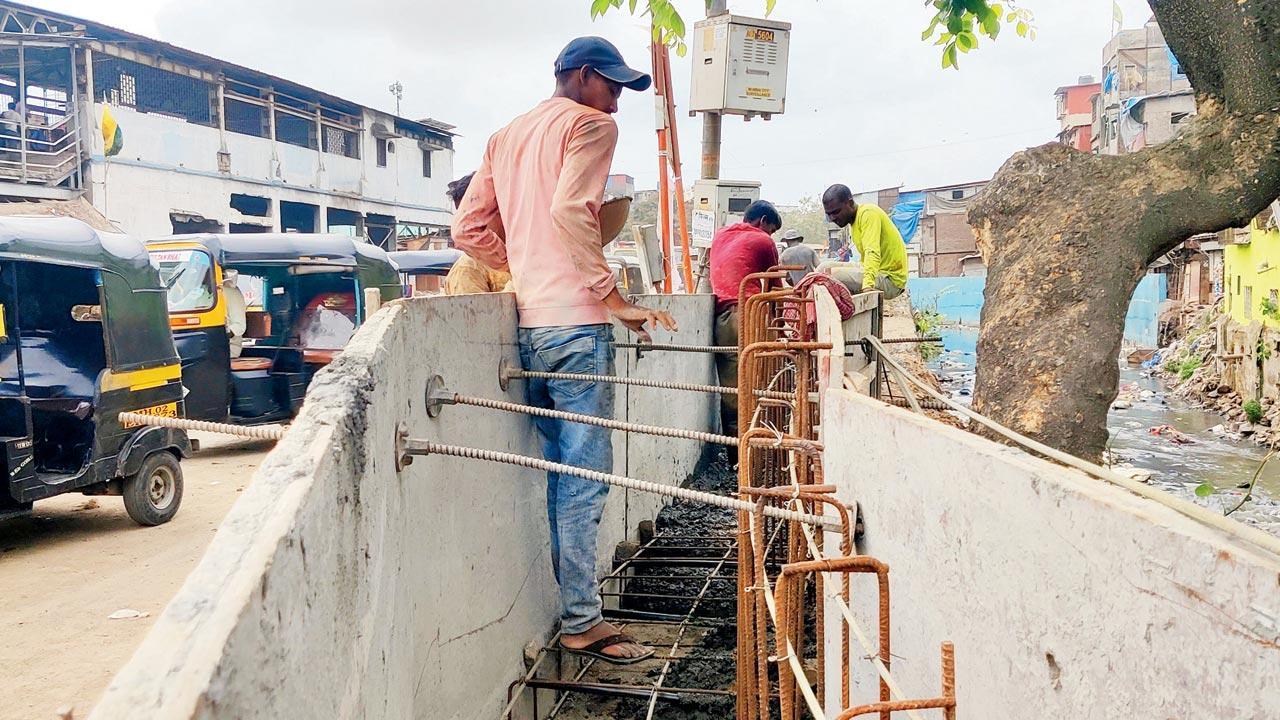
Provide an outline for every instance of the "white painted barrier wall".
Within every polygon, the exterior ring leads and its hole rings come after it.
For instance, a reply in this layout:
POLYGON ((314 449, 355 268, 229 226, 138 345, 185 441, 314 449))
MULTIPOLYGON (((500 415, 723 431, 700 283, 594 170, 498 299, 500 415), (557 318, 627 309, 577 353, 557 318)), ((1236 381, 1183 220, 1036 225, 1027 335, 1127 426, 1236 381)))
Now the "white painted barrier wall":
MULTIPOLYGON (((542 474, 506 466, 442 457, 419 458, 401 474, 394 468, 393 443, 397 424, 405 422, 413 435, 455 444, 538 455, 536 431, 525 416, 465 407, 447 407, 437 420, 426 417, 424 390, 429 376, 439 373, 456 392, 498 398, 497 369, 500 358, 516 361, 514 305, 510 296, 486 295, 404 301, 387 306, 361 328, 341 357, 315 379, 302 414, 265 462, 221 526, 207 553, 90 716, 102 720, 133 718, 494 718, 506 702, 507 684, 523 673, 522 649, 526 642, 547 638, 558 615, 558 597, 550 570, 542 474)), ((632 440, 623 445, 614 469, 652 480, 680 482, 693 470, 702 448, 689 441, 632 440)), ((715 399, 689 393, 663 393, 661 402, 619 391, 619 404, 632 419, 706 430, 715 399)), ((613 491, 600 545, 607 550, 656 512, 657 503, 613 491)), ((715 372, 709 355, 619 361, 619 372, 651 373, 689 382, 707 382, 715 372)), ((711 343, 710 297, 660 298, 681 320, 680 342, 711 343)), ((514 383, 508 398, 523 402, 521 383, 514 383)))
MULTIPOLYGON (((827 392, 824 419, 826 481, 839 485, 839 497, 860 504, 866 525, 862 552, 887 563, 891 572, 893 672, 912 698, 940 695, 940 642, 955 642, 959 717, 987 720, 1097 720, 1121 718, 1242 720, 1280 717, 1280 558, 1114 486, 973 435, 840 389, 827 392)), ((853 607, 869 634, 875 635, 873 576, 855 576, 853 607)), ((854 642, 854 703, 878 699, 875 673, 854 642)), ((839 634, 827 634, 830 650, 838 655, 839 634)))

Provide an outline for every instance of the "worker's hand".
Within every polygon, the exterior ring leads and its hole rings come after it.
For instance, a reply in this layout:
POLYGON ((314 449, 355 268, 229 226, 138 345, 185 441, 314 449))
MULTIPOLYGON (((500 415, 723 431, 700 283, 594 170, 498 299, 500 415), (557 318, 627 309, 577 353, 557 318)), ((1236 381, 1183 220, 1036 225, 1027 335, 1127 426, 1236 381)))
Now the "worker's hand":
POLYGON ((605 304, 610 313, 639 337, 642 342, 650 343, 652 339, 645 326, 649 325, 656 327, 660 325, 673 333, 679 329, 675 319, 667 312, 649 309, 623 300, 620 294, 615 291, 605 299, 605 304))

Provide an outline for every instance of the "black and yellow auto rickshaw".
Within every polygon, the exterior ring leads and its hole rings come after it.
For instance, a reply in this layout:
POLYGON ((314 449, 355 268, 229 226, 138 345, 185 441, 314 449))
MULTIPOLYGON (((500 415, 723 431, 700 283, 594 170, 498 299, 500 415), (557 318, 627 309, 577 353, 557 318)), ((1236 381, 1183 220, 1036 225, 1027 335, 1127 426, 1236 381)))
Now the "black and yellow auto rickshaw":
POLYGON ((375 290, 381 303, 402 297, 400 277, 382 249, 347 235, 286 234, 202 234, 173 236, 148 242, 148 248, 167 291, 170 322, 182 366, 182 376, 186 391, 186 413, 189 418, 247 425, 286 421, 297 413, 312 375, 339 353, 366 315, 366 290, 375 290))
POLYGON ((0 494, 0 518, 29 510, 35 501, 75 490, 90 495, 122 495, 128 515, 143 525, 160 525, 175 516, 184 488, 179 460, 191 451, 184 431, 120 422, 121 411, 176 417, 183 411, 180 366, 168 328, 164 291, 142 243, 121 235, 100 233, 76 219, 46 217, 0 217, 0 437, 6 481, 0 494))

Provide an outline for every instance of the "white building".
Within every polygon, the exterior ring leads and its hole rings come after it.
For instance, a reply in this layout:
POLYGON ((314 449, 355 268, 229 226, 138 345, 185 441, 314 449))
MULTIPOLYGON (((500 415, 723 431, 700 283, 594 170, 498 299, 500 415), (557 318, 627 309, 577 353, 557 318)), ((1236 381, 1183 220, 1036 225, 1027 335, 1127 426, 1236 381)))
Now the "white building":
POLYGON ((144 237, 199 230, 332 232, 365 235, 382 246, 392 245, 391 238, 441 237, 447 233, 451 208, 444 191, 453 174, 453 127, 436 121, 401 118, 263 73, 113 28, 8 2, 0 2, 0 111, 11 102, 16 105, 0 117, 0 198, 84 198, 126 231, 144 237), (119 152, 109 157, 103 134, 105 109, 119 126, 123 143, 119 152))

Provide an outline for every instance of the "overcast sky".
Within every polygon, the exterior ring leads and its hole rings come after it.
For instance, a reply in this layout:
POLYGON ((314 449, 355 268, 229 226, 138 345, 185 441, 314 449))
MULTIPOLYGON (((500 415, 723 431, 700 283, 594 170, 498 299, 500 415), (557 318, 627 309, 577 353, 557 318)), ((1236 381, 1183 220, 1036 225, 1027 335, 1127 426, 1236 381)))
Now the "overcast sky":
MULTIPOLYGON (((842 181, 857 190, 900 185, 921 187, 988 178, 1013 151, 1051 140, 1058 130, 1053 91, 1085 74, 1098 75, 1111 28, 1112 0, 1024 0, 1021 5, 1037 13, 1038 37, 1033 43, 1010 32, 962 59, 960 72, 941 69, 939 49, 919 40, 929 15, 920 0, 779 0, 772 18, 793 23, 787 113, 768 122, 725 118, 721 177, 764 182, 764 197, 784 204, 817 194, 828 184, 842 181)), ((615 42, 633 66, 648 70, 648 30, 643 20, 616 13, 594 23, 589 16, 590 0, 368 0, 355 4, 333 0, 132 0, 107 4, 97 0, 28 0, 29 4, 119 27, 279 76, 374 107, 395 110, 387 85, 398 79, 404 85, 403 116, 433 117, 458 126, 456 174, 464 174, 478 164, 487 136, 552 92, 552 60, 566 41, 578 35, 599 34, 615 42)), ((634 175, 640 189, 657 186, 652 94, 627 92, 619 105, 620 142, 613 171, 634 175)), ((687 117, 690 60, 673 56, 673 76, 686 181, 698 177, 701 121, 687 117)), ((1119 0, 1127 27, 1140 27, 1151 15, 1144 0, 1119 0)), ((745 15, 763 14, 764 0, 730 0, 730 11, 745 15)), ((702 12, 703 0, 675 0, 690 24, 702 12)))

